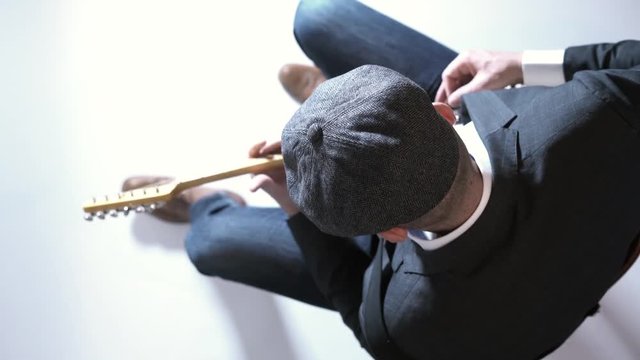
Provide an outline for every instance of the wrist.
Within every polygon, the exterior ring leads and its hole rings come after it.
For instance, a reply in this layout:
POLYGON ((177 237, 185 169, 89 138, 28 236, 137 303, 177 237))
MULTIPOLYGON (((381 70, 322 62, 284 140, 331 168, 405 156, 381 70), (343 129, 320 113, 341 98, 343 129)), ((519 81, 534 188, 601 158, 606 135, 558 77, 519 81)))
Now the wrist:
POLYGON ((524 80, 523 66, 522 64, 523 52, 508 52, 507 56, 509 64, 509 71, 510 75, 509 79, 511 80, 511 85, 518 84, 522 84, 524 80))
POLYGON ((291 217, 299 213, 300 212, 298 208, 294 205, 289 204, 285 205, 286 204, 281 204, 281 207, 284 212, 289 216, 287 217, 291 217))
POLYGON ((289 217, 291 217, 295 215, 300 212, 296 205, 293 202, 288 196, 284 197, 281 198, 275 200, 281 208, 288 216, 289 217))

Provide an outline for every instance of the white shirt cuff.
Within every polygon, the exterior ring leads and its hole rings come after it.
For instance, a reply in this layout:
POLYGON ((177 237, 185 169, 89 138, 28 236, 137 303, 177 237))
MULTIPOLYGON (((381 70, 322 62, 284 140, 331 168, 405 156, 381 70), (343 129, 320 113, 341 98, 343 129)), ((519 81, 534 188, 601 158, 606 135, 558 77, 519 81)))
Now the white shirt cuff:
POLYGON ((565 83, 563 68, 564 54, 565 50, 528 50, 523 52, 522 61, 523 79, 524 85, 529 86, 539 85, 542 86, 556 86, 565 83))

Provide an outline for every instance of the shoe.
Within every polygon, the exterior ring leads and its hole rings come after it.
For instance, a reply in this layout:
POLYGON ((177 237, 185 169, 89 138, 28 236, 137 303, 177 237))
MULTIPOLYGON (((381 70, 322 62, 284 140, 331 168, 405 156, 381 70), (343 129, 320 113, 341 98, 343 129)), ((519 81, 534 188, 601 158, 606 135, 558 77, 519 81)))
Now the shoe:
MULTIPOLYGON (((240 195, 230 191, 214 189, 201 186, 185 190, 169 201, 151 212, 151 215, 168 222, 179 223, 186 223, 190 222, 190 208, 192 204, 205 197, 218 193, 223 193, 228 196, 240 205, 245 206, 246 202, 240 195)), ((127 191, 138 188, 154 186, 170 183, 173 179, 169 177, 157 176, 136 176, 128 178, 123 182, 122 191, 127 191)))
POLYGON ((318 67, 298 64, 287 64, 280 69, 278 77, 283 87, 290 96, 300 104, 304 102, 313 92, 319 84, 326 80, 326 78, 318 67))

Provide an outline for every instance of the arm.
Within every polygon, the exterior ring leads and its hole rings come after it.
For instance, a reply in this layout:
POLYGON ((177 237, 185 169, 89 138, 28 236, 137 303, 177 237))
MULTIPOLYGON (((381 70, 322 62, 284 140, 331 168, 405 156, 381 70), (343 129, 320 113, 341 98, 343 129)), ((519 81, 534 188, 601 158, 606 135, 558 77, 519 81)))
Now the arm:
POLYGON ((584 71, 577 73, 573 76, 572 81, 576 81, 581 83, 587 88, 597 97, 614 110, 623 120, 629 124, 637 135, 640 131, 640 64, 628 69, 611 69, 584 71))
POLYGON ((510 85, 522 83, 523 79, 522 64, 522 52, 502 52, 479 50, 472 50, 460 54, 446 67, 442 74, 442 82, 437 92, 435 101, 440 102, 445 102, 454 107, 459 107, 463 94, 484 90, 500 89, 510 85))
POLYGON ((560 58, 555 60, 557 52, 553 52, 551 56, 545 54, 543 62, 537 62, 542 51, 518 52, 469 51, 461 54, 449 64, 442 74, 442 83, 437 93, 436 101, 447 102, 455 107, 459 106, 462 96, 468 93, 483 90, 493 90, 503 88, 508 85, 523 83, 527 85, 543 85, 552 86, 559 85, 563 80, 570 81, 577 72, 584 70, 629 69, 640 64, 640 41, 631 40, 615 43, 599 44, 571 47, 565 50, 561 65, 560 58), (535 79, 540 74, 544 74, 542 79, 535 79), (558 66, 558 75, 554 74, 558 66), (550 79, 543 78, 551 74, 550 79))
MULTIPOLYGON (((370 256, 356 245, 353 239, 331 236, 322 232, 300 212, 292 201, 287 192, 284 168, 255 175, 251 190, 263 189, 273 198, 290 217, 287 222, 294 238, 300 248, 308 268, 317 287, 327 300, 341 315, 345 324, 351 328, 364 348, 365 342, 361 329, 359 319, 359 309, 362 302, 362 287, 364 273, 370 262, 370 256)), ((248 154, 252 157, 280 152, 280 141, 268 143, 261 142, 253 146, 248 154)))
POLYGON ((570 81, 578 71, 587 70, 622 69, 629 69, 640 64, 640 41, 634 40, 621 41, 623 42, 588 45, 572 47, 567 48, 565 52, 563 67, 565 79, 570 81))
POLYGON ((314 224, 300 213, 288 219, 288 224, 296 241, 301 249, 308 268, 313 277, 318 288, 332 306, 340 313, 344 323, 353 331, 364 348, 366 343, 361 328, 359 317, 359 311, 362 300, 362 292, 363 276, 371 260, 368 255, 355 245, 351 239, 332 236, 321 232, 314 224))

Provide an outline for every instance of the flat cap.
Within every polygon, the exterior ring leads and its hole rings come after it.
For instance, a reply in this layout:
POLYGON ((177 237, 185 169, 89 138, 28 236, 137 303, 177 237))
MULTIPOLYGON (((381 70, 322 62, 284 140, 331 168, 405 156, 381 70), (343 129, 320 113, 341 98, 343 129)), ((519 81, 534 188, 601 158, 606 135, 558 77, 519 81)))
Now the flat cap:
POLYGON ((415 220, 435 207, 448 192, 456 176, 458 163, 458 145, 454 130, 435 110, 427 93, 417 84, 395 71, 375 65, 365 65, 322 83, 302 105, 285 126, 282 133, 282 150, 284 158, 288 191, 294 203, 321 231, 338 236, 349 236, 377 233, 415 220))

